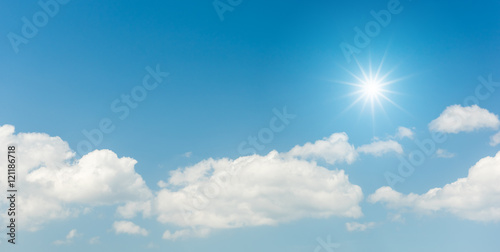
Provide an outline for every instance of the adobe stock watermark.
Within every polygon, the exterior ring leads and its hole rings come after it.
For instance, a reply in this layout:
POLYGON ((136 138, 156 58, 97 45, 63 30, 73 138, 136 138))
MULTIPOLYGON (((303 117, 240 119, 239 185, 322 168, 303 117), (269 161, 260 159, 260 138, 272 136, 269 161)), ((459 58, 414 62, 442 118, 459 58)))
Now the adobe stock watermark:
POLYGON ((22 17, 21 20, 23 24, 19 34, 10 31, 7 35, 7 39, 8 39, 16 55, 19 51, 19 46, 22 44, 28 44, 29 40, 33 38, 38 34, 39 30, 44 27, 48 24, 50 19, 56 16, 59 12, 62 5, 65 5, 71 1, 69 0, 39 0, 38 4, 41 10, 34 13, 30 19, 25 16, 22 17))
POLYGON ((437 145, 446 142, 447 138, 447 135, 442 133, 436 132, 432 132, 432 137, 421 140, 415 138, 414 142, 417 146, 419 148, 410 152, 407 159, 401 155, 397 155, 400 162, 397 169, 397 174, 392 172, 387 171, 384 175, 389 186, 392 187, 398 183, 402 183, 414 173, 416 167, 423 165, 428 157, 434 155, 437 150, 437 145))
POLYGON ((356 54, 360 54, 364 48, 365 48, 371 43, 372 39, 378 36, 383 28, 387 27, 391 23, 393 15, 400 14, 404 8, 401 4, 399 0, 390 0, 387 4, 387 8, 383 10, 377 11, 371 10, 370 13, 373 18, 373 20, 367 22, 364 26, 363 30, 357 26, 354 27, 355 34, 353 40, 353 45, 346 42, 343 42, 339 45, 342 52, 348 63, 352 62, 352 57, 356 54))
POLYGON ((319 245, 316 246, 314 250, 314 252, 335 252, 336 250, 336 249, 340 247, 340 244, 336 243, 333 243, 330 235, 328 235, 325 242, 321 237, 317 237, 316 240, 317 241, 319 245))
POLYGON ((244 1, 242 0, 214 0, 212 3, 213 6, 221 22, 224 21, 224 14, 229 11, 230 12, 232 12, 236 9, 234 8, 238 6, 244 1))
MULTIPOLYGON (((196 212, 204 209, 209 205, 211 200, 217 197, 221 194, 222 190, 227 188, 229 184, 233 182, 233 179, 237 177, 238 168, 233 165, 232 166, 225 169, 225 170, 213 175, 209 182, 201 186, 195 191, 191 192, 189 196, 188 202, 184 207, 182 214, 185 222, 193 228, 189 220, 196 212)), ((268 144, 274 140, 275 134, 282 132, 296 116, 288 113, 286 105, 281 111, 274 107, 273 112, 274 116, 270 119, 268 127, 264 127, 259 130, 256 136, 249 136, 246 141, 242 141, 238 146, 238 152, 240 156, 251 155, 255 154, 258 150, 262 150, 265 148, 265 144, 268 144)))
POLYGON ((478 79, 480 83, 476 86, 475 90, 474 95, 473 95, 466 97, 463 103, 464 106, 478 105, 479 106, 480 101, 483 101, 489 99, 494 92, 495 92, 496 88, 500 87, 500 82, 495 82, 492 78, 492 74, 489 74, 487 79, 482 76, 479 76, 478 79))
MULTIPOLYGON (((141 102, 147 98, 148 94, 159 86, 170 73, 160 71, 160 66, 158 63, 155 68, 148 66, 145 69, 147 73, 143 78, 142 83, 133 87, 127 94, 123 94, 118 98, 112 101, 110 105, 110 110, 117 115, 119 120, 125 120, 130 114, 132 110, 137 108, 141 102)), ((105 135, 113 132, 117 128, 111 118, 106 117, 99 120, 98 127, 88 130, 85 129, 81 131, 85 138, 85 139, 77 143, 77 152, 80 157, 98 147, 103 141, 105 135)))
POLYGON ((261 151, 265 148, 265 144, 272 142, 276 133, 280 133, 284 130, 286 126, 290 124, 290 120, 295 119, 297 115, 289 114, 285 106, 281 111, 275 108, 273 109, 274 117, 272 117, 269 123, 269 127, 265 127, 258 131, 257 136, 248 136, 247 141, 242 141, 238 146, 238 153, 242 155, 249 155, 253 154, 257 152, 257 150, 261 151))
MULTIPOLYGON (((400 155, 398 157, 400 163, 397 169, 397 173, 386 171, 384 175, 388 185, 392 187, 398 183, 402 183, 414 173, 416 167, 423 165, 427 159, 436 153, 438 145, 447 141, 447 134, 436 132, 432 132, 431 137, 423 140, 420 140, 416 138, 414 142, 418 148, 409 153, 408 159, 400 155)), ((496 89, 500 88, 500 82, 495 82, 492 78, 492 74, 489 74, 487 79, 482 76, 478 76, 479 83, 474 90, 474 94, 465 98, 463 102, 463 106, 479 105, 479 102, 489 99, 496 90, 496 89)))

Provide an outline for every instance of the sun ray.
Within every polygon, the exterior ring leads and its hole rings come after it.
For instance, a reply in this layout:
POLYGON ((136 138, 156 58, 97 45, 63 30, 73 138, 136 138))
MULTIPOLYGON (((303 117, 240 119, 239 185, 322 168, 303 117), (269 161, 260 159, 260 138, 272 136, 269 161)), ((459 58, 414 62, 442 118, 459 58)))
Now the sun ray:
POLYGON ((386 58, 387 52, 388 51, 386 51, 383 56, 381 62, 378 67, 377 70, 377 71, 374 77, 376 79, 378 79, 378 77, 380 73, 381 70, 386 58))
MULTIPOLYGON (((355 58, 354 59, 356 63, 364 78, 364 81, 369 80, 368 76, 367 76, 365 71, 363 67, 361 65, 359 61, 355 58)), ((363 82, 363 80, 358 77, 357 78, 357 79, 363 82)))
POLYGON ((393 101, 389 98, 386 96, 382 94, 381 97, 385 99, 385 100, 389 102, 396 107, 402 111, 408 114, 408 115, 412 115, 410 113, 400 106, 393 101))
POLYGON ((354 106, 365 97, 361 96, 359 96, 355 101, 351 103, 348 107, 341 112, 341 114, 345 113, 346 112, 351 108, 354 106))

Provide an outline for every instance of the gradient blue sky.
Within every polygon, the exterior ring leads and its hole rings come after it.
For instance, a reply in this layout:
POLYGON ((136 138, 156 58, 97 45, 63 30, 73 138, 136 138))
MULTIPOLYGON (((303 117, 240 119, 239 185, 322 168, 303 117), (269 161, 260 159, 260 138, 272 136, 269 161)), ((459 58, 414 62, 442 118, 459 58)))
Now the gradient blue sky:
MULTIPOLYGON (((1 3, 0 34, 5 34, 0 43, 0 80, 3 95, 0 101, 0 125, 14 125, 17 132, 39 132, 61 137, 75 152, 79 142, 86 139, 82 131, 96 128, 102 118, 110 118, 116 127, 95 149, 111 149, 120 157, 130 157, 136 160, 135 171, 142 176, 151 191, 159 192, 158 180, 168 181, 170 170, 190 166, 209 158, 239 158, 238 144, 268 125, 275 109, 285 108, 297 117, 257 154, 265 155, 272 150, 287 152, 295 146, 322 139, 338 132, 345 132, 354 146, 369 144, 376 137, 387 141, 400 126, 412 129, 415 138, 398 140, 404 150, 403 157, 416 148, 415 140, 431 137, 428 125, 449 106, 464 103, 465 98, 475 94, 479 75, 499 81, 500 5, 499 1, 401 1, 402 13, 392 15, 392 19, 356 58, 366 70, 371 63, 375 69, 386 56, 381 73, 392 71, 387 80, 403 79, 387 87, 392 93, 387 96, 404 110, 384 101, 371 112, 360 103, 345 110, 358 97, 350 95, 356 88, 338 83, 356 81, 346 70, 362 75, 356 62, 347 62, 339 45, 343 42, 353 44, 354 27, 362 27, 373 18, 369 12, 387 9, 387 1, 244 1, 220 20, 211 1, 73 1, 61 6, 59 12, 26 44, 19 45, 19 53, 15 52, 7 36, 10 32, 20 34, 24 16, 30 18, 41 9, 36 1, 1 3), (122 120, 109 108, 112 102, 141 83, 147 66, 157 66, 170 75, 122 120)), ((365 200, 379 188, 388 185, 384 175, 388 171, 396 172, 400 154, 390 153, 379 157, 364 155, 351 164, 319 164, 329 169, 344 169, 350 182, 363 188, 364 200, 360 203, 364 216, 358 219, 335 216, 324 219, 305 218, 272 226, 260 226, 213 230, 207 237, 190 237, 174 241, 162 239, 162 234, 174 225, 158 223, 155 216, 149 218, 135 217, 131 221, 149 231, 148 236, 117 234, 112 230, 113 223, 122 219, 115 214, 117 206, 93 206, 89 214, 48 222, 38 231, 19 230, 19 245, 11 246, 2 238, 0 245, 2 251, 139 251, 152 244, 152 251, 314 251, 318 245, 317 238, 329 237, 341 246, 334 251, 499 251, 499 221, 474 221, 441 211, 431 214, 403 213, 405 222, 392 222, 387 214, 399 212, 365 200), (374 228, 359 232, 348 232, 346 222, 376 223, 374 228), (72 228, 79 233, 70 244, 54 245, 54 241, 63 240, 72 228), (91 237, 99 237, 100 244, 88 244, 91 237)), ((431 155, 408 179, 392 187, 397 192, 422 194, 433 188, 440 187, 467 176, 469 168, 482 158, 495 155, 500 149, 488 143, 497 130, 480 129, 472 132, 448 135, 448 140, 438 146, 456 155, 446 159, 431 155)), ((500 114, 500 94, 498 90, 477 105, 494 114, 500 114)))

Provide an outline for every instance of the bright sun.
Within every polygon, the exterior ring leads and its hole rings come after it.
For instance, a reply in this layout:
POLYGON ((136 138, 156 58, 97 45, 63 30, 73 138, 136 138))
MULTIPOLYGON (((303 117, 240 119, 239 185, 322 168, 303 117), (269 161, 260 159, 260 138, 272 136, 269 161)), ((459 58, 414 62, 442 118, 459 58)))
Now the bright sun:
POLYGON ((392 70, 382 75, 381 71, 384 59, 376 69, 376 71, 372 71, 372 67, 370 62, 368 72, 356 61, 357 64, 361 73, 361 77, 345 69, 345 71, 355 78, 356 82, 338 82, 340 83, 349 85, 354 87, 357 89, 348 95, 356 95, 358 97, 348 106, 344 112, 351 108, 355 105, 362 101, 363 103, 362 109, 363 111, 368 104, 370 106, 372 117, 374 117, 376 105, 385 113, 383 102, 388 102, 400 109, 404 111, 404 110, 387 96, 390 94, 396 94, 396 92, 389 90, 388 86, 403 79, 390 80, 386 79, 393 70, 392 70))
POLYGON ((370 80, 363 84, 363 86, 362 89, 365 95, 369 96, 370 97, 374 97, 378 96, 382 89, 381 88, 379 84, 376 80, 370 80))

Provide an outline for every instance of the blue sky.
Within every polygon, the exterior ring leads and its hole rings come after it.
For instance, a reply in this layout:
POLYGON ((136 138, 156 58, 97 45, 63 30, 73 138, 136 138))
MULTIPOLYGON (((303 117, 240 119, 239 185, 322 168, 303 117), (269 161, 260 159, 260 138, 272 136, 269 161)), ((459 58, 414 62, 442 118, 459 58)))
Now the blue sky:
MULTIPOLYGON (((495 1, 468 2, 402 1, 245 1, 89 1, 39 1, 3 3, 0 13, 0 52, 0 81, 4 95, 0 102, 0 138, 3 152, 10 143, 19 147, 19 225, 17 245, 8 244, 6 236, 0 242, 3 251, 135 251, 148 248, 152 251, 361 251, 499 251, 500 189, 489 178, 500 178, 499 132, 500 96, 499 50, 500 36, 499 2, 495 1), (199 216, 182 220, 182 202, 191 200, 189 190, 210 185, 231 167, 239 169, 204 206, 194 210, 199 216), (434 146, 410 175, 402 177, 397 167, 421 152, 420 142, 434 146), (256 137, 262 148, 254 148, 254 155, 240 151, 249 137, 256 137), (94 134, 95 143, 82 132, 97 132, 103 120, 111 130, 94 134), (341 45, 358 46, 359 53, 347 58, 341 45), (391 14, 385 27, 370 12, 391 14), (373 73, 380 67, 380 78, 362 78, 372 65, 373 73), (360 47, 358 28, 371 40, 360 47), (326 249, 320 246, 328 238, 339 247, 326 249), (397 184, 387 181, 388 173, 401 177, 397 184), (442 143, 430 139, 437 133, 447 138, 442 143), (131 97, 133 105, 127 105, 122 95, 131 97), (149 90, 142 82, 148 77, 149 90), (279 116, 289 113, 288 121, 279 116), (381 102, 371 106, 370 99, 381 102), (25 20, 37 30, 31 31, 25 20), (49 14, 41 5, 48 4, 49 14), (371 25, 379 30, 365 30, 371 25)), ((0 197, 1 221, 7 221, 5 196, 0 197)), ((0 175, 3 196, 6 180, 5 171, 0 175)))

